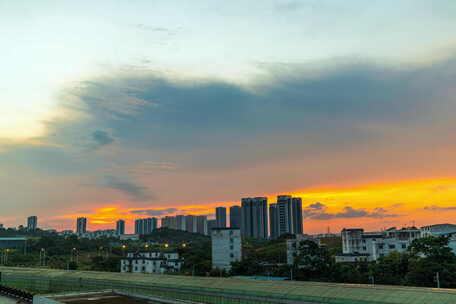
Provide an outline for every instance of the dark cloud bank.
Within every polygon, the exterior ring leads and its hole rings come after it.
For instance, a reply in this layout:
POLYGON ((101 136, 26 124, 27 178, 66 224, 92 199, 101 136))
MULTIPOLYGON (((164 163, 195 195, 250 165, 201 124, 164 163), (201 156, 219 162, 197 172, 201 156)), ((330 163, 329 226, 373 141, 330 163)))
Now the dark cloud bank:
MULTIPOLYGON (((1 154, 0 165, 9 167, 11 163, 40 171, 63 174, 89 174, 101 168, 119 164, 126 166, 146 161, 157 162, 172 162, 180 165, 174 170, 231 170, 238 167, 253 167, 286 159, 309 157, 323 153, 337 153, 338 149, 352 148, 359 144, 369 144, 374 149, 402 133, 404 146, 409 131, 413 138, 421 127, 432 125, 433 121, 447 122, 455 109, 454 82, 456 78, 455 60, 451 59, 431 65, 405 68, 384 67, 363 62, 346 63, 320 69, 303 65, 280 64, 262 65, 266 76, 246 86, 213 79, 199 80, 178 80, 152 72, 125 71, 81 82, 77 87, 66 89, 62 94, 62 108, 81 114, 78 119, 57 119, 46 122, 49 136, 40 139, 50 145, 44 148, 24 145, 6 149, 1 154), (112 145, 116 147, 115 153, 105 155, 99 154, 112 145), (134 155, 132 151, 143 151, 134 155)), ((115 172, 109 176, 101 175, 100 187, 117 189, 139 201, 154 199, 147 188, 121 172, 115 172)), ((360 216, 375 217, 388 216, 380 209, 369 212, 348 207, 340 214, 319 214, 311 216, 323 218, 360 216)), ((432 138, 435 134, 422 132, 422 138, 432 138)), ((444 136, 451 133, 449 129, 442 129, 439 135, 444 136)))

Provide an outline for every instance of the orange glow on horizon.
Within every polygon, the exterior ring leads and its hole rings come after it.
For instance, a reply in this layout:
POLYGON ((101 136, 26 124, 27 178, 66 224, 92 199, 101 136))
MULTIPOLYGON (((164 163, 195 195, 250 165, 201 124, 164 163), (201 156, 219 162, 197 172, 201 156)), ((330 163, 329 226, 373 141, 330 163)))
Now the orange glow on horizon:
MULTIPOLYGON (((340 218, 336 217, 325 220, 308 218, 304 218, 305 232, 310 233, 324 233, 329 226, 332 232, 336 232, 345 227, 361 227, 369 230, 385 228, 391 226, 405 226, 414 224, 418 226, 443 222, 454 222, 454 217, 456 210, 449 209, 444 212, 440 208, 456 207, 456 178, 439 178, 396 182, 392 182, 347 186, 332 186, 318 187, 285 193, 295 196, 301 197, 303 201, 303 209, 308 208, 312 204, 318 202, 324 205, 324 211, 330 215, 340 213, 347 207, 372 212, 381 207, 388 215, 384 217, 366 217, 340 218), (387 216, 391 213, 395 216, 387 216)), ((117 220, 122 219, 127 221, 127 226, 132 226, 133 221, 138 218, 150 216, 145 212, 141 214, 140 210, 152 210, 157 213, 156 217, 160 218, 167 215, 186 214, 202 215, 213 214, 215 207, 220 206, 228 207, 241 204, 237 202, 225 202, 205 204, 197 204, 182 206, 155 206, 139 208, 126 208, 121 205, 99 207, 89 214, 77 214, 65 215, 59 218, 71 221, 81 216, 89 218, 89 227, 96 229, 113 229, 117 220), (177 210, 173 212, 166 210, 173 207, 177 210), (164 213, 159 216, 160 210, 164 213)), ((275 202, 277 194, 267 195, 269 203, 275 202)))

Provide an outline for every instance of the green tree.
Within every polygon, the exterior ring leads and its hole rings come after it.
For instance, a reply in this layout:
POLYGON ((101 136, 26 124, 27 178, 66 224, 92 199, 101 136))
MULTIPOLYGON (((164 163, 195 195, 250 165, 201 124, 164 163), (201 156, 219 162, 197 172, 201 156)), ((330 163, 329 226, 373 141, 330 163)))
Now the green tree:
POLYGON ((374 277, 375 282, 379 284, 395 285, 399 285, 404 283, 405 277, 408 271, 409 265, 409 259, 410 255, 407 253, 392 252, 389 255, 382 257, 376 261, 372 262, 369 266, 369 271, 370 275, 374 277))
POLYGON ((299 254, 295 257, 294 262, 294 267, 297 279, 310 280, 314 279, 319 280, 325 280, 329 275, 333 266, 333 262, 331 257, 326 247, 322 246, 311 240, 305 240, 298 243, 297 245, 299 254))
POLYGON ((456 287, 456 256, 448 246, 448 238, 444 237, 428 237, 414 240, 408 249, 411 255, 409 262, 409 271, 405 278, 406 285, 434 287, 437 286, 437 273, 441 287, 446 287, 451 288, 456 287))

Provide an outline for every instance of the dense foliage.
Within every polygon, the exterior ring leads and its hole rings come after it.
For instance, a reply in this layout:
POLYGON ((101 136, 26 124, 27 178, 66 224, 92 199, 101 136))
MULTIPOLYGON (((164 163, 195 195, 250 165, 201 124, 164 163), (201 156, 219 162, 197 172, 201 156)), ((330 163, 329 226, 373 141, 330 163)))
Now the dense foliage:
POLYGON ((120 260, 128 250, 167 250, 176 251, 185 259, 181 274, 203 276, 253 275, 286 277, 301 280, 350 283, 422 286, 437 287, 437 275, 441 287, 456 288, 456 256, 448 246, 448 239, 444 238, 431 237, 414 240, 405 253, 394 252, 373 262, 345 263, 336 263, 334 256, 341 252, 341 238, 321 238, 321 247, 312 241, 306 240, 299 243, 300 253, 296 256, 294 265, 287 265, 286 244, 287 234, 276 240, 245 239, 243 243, 243 261, 233 263, 231 273, 211 269, 211 242, 209 237, 197 234, 167 229, 158 229, 149 235, 143 236, 141 242, 129 241, 121 242, 116 239, 79 239, 73 235, 64 237, 51 232, 37 231, 30 233, 23 229, 0 229, 0 236, 27 236, 28 244, 26 249, 9 250, 7 265, 13 266, 44 267, 118 272, 120 267, 120 260))

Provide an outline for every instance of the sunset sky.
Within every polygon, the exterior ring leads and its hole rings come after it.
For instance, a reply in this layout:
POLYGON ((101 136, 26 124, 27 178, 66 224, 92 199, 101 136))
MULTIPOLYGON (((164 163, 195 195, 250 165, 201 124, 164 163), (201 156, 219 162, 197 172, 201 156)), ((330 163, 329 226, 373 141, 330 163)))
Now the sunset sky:
POLYGON ((293 194, 303 198, 305 233, 338 232, 346 226, 376 230, 391 226, 422 225, 456 221, 456 1, 405 0, 401 1, 283 0, 242 1, 178 0, 140 1, 14 1, 0 0, 0 63, 1 71, 0 110, 0 222, 10 227, 25 223, 27 216, 38 215, 41 228, 74 229, 76 216, 88 216, 90 230, 112 228, 117 219, 126 219, 131 232, 131 221, 138 217, 180 214, 206 214, 213 217, 214 207, 238 204, 243 196, 267 196, 272 203, 278 194, 293 194))

